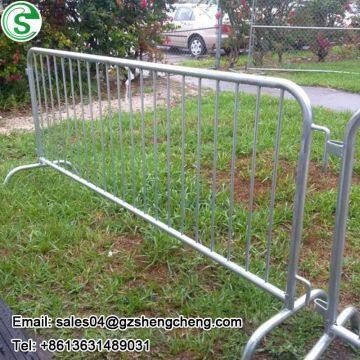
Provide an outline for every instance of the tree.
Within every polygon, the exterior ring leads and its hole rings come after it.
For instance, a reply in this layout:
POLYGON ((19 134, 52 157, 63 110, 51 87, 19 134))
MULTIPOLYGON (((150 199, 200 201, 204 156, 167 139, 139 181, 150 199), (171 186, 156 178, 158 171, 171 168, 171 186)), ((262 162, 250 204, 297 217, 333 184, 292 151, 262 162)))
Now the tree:
MULTIPOLYGON (((27 81, 25 72, 26 64, 26 54, 28 49, 32 46, 39 46, 63 49, 70 48, 72 44, 71 39, 71 32, 67 25, 70 19, 76 15, 76 11, 75 7, 77 0, 52 0, 48 1, 44 0, 28 0, 39 8, 43 18, 43 26, 41 31, 37 37, 31 41, 26 43, 17 43, 7 38, 4 33, 0 33, 0 86, 2 94, 2 99, 0 99, 0 104, 3 108, 18 107, 18 104, 28 100, 27 81)), ((3 3, 4 7, 14 1, 4 0, 3 3)))
MULTIPOLYGON (((262 65, 264 54, 269 51, 275 51, 278 56, 279 63, 282 63, 284 50, 285 51, 292 47, 294 41, 292 33, 277 29, 265 28, 257 31, 254 35, 254 39, 255 61, 262 65)), ((286 26, 290 24, 296 8, 297 2, 293 0, 258 0, 256 3, 256 19, 255 17, 256 24, 261 25, 286 26)))
POLYGON ((229 67, 232 67, 236 62, 239 56, 241 48, 244 48, 247 42, 246 39, 249 33, 249 21, 251 13, 251 0, 226 0, 221 2, 222 12, 228 15, 231 24, 232 30, 229 37, 227 46, 230 50, 230 58, 229 67))
MULTIPOLYGON (((141 57, 143 53, 155 53, 158 45, 162 40, 162 34, 167 28, 167 22, 166 7, 174 1, 172 0, 29 0, 39 8, 43 18, 43 26, 39 36, 30 42, 21 44, 16 43, 10 40, 1 32, 0 37, 0 85, 5 94, 20 99, 27 94, 25 82, 25 72, 26 52, 32 46, 39 46, 51 48, 64 49, 123 57, 141 57)), ((4 7, 13 1, 5 0, 4 7)))
POLYGON ((165 11, 168 1, 162 0, 153 1, 113 0, 80 0, 77 7, 79 20, 74 24, 74 28, 81 36, 84 44, 78 43, 91 52, 100 52, 117 56, 135 57, 145 52, 155 52, 157 44, 161 43, 161 35, 166 27, 167 16, 165 11))
MULTIPOLYGON (((344 20, 346 16, 346 12, 351 10, 349 0, 324 0, 320 1, 316 0, 307 0, 302 3, 302 6, 297 10, 296 19, 296 24, 298 25, 320 27, 334 27, 338 26, 341 27, 345 26, 344 20)), ((308 35, 310 43, 310 48, 317 57, 319 61, 325 61, 325 60, 329 53, 333 43, 339 42, 340 36, 336 31, 310 31, 308 35)))

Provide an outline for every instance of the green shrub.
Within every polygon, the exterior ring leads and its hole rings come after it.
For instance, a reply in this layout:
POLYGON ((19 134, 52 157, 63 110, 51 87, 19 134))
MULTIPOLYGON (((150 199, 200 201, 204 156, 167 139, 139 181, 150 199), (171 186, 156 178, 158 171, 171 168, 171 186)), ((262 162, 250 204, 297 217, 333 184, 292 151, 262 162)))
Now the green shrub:
MULTIPOLYGON (((162 40, 162 34, 167 26, 166 4, 173 2, 162 0, 153 1, 139 0, 29 0, 38 6, 43 18, 43 26, 39 36, 32 41, 24 44, 16 43, 9 39, 1 32, 0 37, 0 86, 1 90, 0 103, 0 109, 5 110, 28 100, 25 69, 26 65, 26 52, 32 46, 61 49, 123 57, 141 57, 143 53, 156 53, 156 47, 162 40)), ((4 1, 5 6, 12 1, 4 1)))

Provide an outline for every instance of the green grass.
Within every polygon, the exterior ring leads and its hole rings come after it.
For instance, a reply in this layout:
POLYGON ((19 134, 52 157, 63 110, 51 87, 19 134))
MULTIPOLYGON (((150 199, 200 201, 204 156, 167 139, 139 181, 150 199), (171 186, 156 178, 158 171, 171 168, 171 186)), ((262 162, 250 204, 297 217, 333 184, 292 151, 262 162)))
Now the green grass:
POLYGON ((267 75, 280 76, 292 80, 297 83, 303 85, 328 87, 329 88, 340 89, 356 93, 360 93, 360 59, 355 60, 329 61, 323 63, 315 62, 304 63, 299 66, 291 65, 285 66, 288 68, 312 69, 340 71, 345 71, 356 74, 319 73, 313 72, 309 73, 305 72, 291 73, 268 72, 267 75))
MULTIPOLYGON (((142 329, 123 332, 107 332, 103 330, 40 330, 38 337, 117 337, 150 338, 153 358, 235 359, 239 357, 246 341, 253 330, 282 307, 281 303, 232 273, 220 267, 113 204, 49 169, 42 169, 18 174, 8 186, 0 188, 2 207, 0 215, 0 276, 1 296, 15 312, 30 316, 45 314, 52 316, 107 314, 132 317, 141 315, 173 317, 177 315, 211 317, 244 317, 244 330, 214 330, 207 332, 188 330, 168 332, 142 329)), ((124 150, 121 154, 117 117, 100 122, 82 124, 56 125, 46 131, 43 137, 47 157, 55 159, 66 156, 73 161, 84 177, 107 187, 108 191, 122 194, 126 200, 167 222, 166 111, 160 108, 157 114, 158 156, 154 156, 152 113, 146 113, 144 146, 146 161, 145 177, 143 177, 140 114, 136 113, 132 119, 125 113, 122 118, 124 150), (99 142, 84 141, 83 128, 87 139, 93 131, 99 142), (109 145, 112 140, 116 151, 112 156, 109 145), (72 141, 64 142, 64 136, 67 132, 72 141), (113 158, 116 172, 110 171, 113 158), (158 179, 156 183, 155 170, 157 160, 158 179), (103 178, 103 160, 107 176, 103 178), (131 137, 131 124, 135 135, 131 137), (122 169, 126 176, 122 182, 122 169)), ((335 185, 327 182, 338 175, 339 161, 332 158, 330 173, 322 174, 320 170, 323 137, 315 133, 304 229, 304 244, 300 272, 314 282, 314 286, 326 286, 328 258, 336 197, 335 185)), ((284 284, 294 190, 294 170, 298 153, 301 124, 298 105, 286 100, 280 152, 280 164, 271 259, 271 281, 280 286, 284 284)), ((259 130, 255 205, 251 253, 251 270, 261 276, 264 272, 264 255, 272 164, 278 105, 276 99, 263 96, 259 130)), ((229 207, 229 166, 231 158, 233 110, 233 93, 222 93, 220 97, 218 177, 215 220, 216 250, 226 255, 228 233, 229 207)), ((304 311, 271 334, 261 347, 262 355, 269 357, 302 356, 321 333, 322 320, 312 312, 304 311)), ((213 158, 213 142, 214 94, 203 97, 202 150, 200 193, 200 238, 204 244, 210 245, 211 205, 211 169, 213 158)), ((186 192, 184 233, 194 236, 194 213, 196 193, 197 100, 189 98, 186 103, 186 150, 185 154, 186 192)), ((349 220, 349 232, 343 291, 359 306, 359 275, 360 185, 353 188, 349 220)), ((253 96, 241 94, 237 148, 237 192, 248 186, 255 101, 253 96)), ((171 113, 171 184, 170 205, 172 226, 181 227, 181 106, 173 106, 171 113)), ((0 143, 1 163, 0 178, 14 166, 35 161, 33 133, 2 136, 0 143)), ((247 200, 241 197, 235 203, 234 224, 233 261, 244 263, 247 200)), ((335 139, 342 138, 344 126, 350 115, 315 109, 316 123, 329 126, 335 139)), ((61 359, 86 358, 104 358, 97 355, 64 354, 56 355, 61 359)), ((355 164, 355 179, 359 179, 359 161, 355 164)), ((345 353, 356 356, 348 347, 345 353)))
MULTIPOLYGON (((324 73, 316 72, 297 72, 295 73, 270 71, 264 72, 268 75, 286 78, 292 80, 300 85, 317 86, 338 89, 356 93, 360 93, 360 59, 359 54, 354 54, 342 60, 333 60, 322 62, 316 61, 311 53, 307 51, 299 51, 291 53, 285 53, 283 63, 281 67, 285 69, 326 70, 349 72, 353 74, 324 73)), ((190 60, 182 62, 182 65, 186 66, 206 68, 210 68, 214 66, 214 57, 207 57, 199 60, 190 60)), ((264 63, 264 67, 276 68, 279 67, 276 55, 267 56, 264 63)), ((233 69, 241 71, 244 70, 247 63, 247 55, 241 55, 233 69)), ((227 57, 222 57, 221 62, 221 67, 225 69, 228 62, 227 57)), ((339 57, 342 53, 338 49, 336 54, 340 52, 339 57)))

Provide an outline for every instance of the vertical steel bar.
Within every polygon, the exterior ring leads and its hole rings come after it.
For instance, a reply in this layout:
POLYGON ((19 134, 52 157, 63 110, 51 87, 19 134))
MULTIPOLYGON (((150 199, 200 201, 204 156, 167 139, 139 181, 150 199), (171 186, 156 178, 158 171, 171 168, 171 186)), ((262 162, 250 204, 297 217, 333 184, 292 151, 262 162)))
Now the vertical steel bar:
POLYGON ((234 191, 235 179, 236 157, 237 137, 238 127, 238 123, 239 101, 239 83, 236 83, 234 97, 235 97, 234 106, 233 129, 233 134, 232 155, 231 160, 230 183, 230 193, 229 216, 229 229, 227 249, 227 259, 230 260, 231 256, 231 246, 233 238, 233 225, 234 203, 234 191))
POLYGON ((134 133, 134 118, 133 114, 132 97, 132 74, 130 68, 128 68, 128 79, 129 83, 128 88, 129 94, 128 92, 129 98, 129 105, 130 127, 130 131, 131 153, 131 160, 132 182, 132 193, 133 201, 135 204, 136 200, 136 182, 135 161, 135 154, 134 133))
POLYGON ((118 114, 119 128, 119 138, 120 146, 121 178, 122 196, 124 200, 127 192, 126 187, 126 183, 125 162, 124 146, 123 135, 122 118, 121 99, 121 95, 120 74, 119 68, 120 67, 116 66, 117 89, 118 114))
POLYGON ((251 230, 252 224, 253 209, 255 180, 256 164, 257 141, 258 139, 258 130, 260 111, 260 106, 261 88, 259 85, 257 89, 255 119, 254 128, 253 143, 251 172, 250 185, 249 208, 249 212, 247 221, 246 240, 246 271, 249 271, 250 259, 251 230))
MULTIPOLYGON (((55 56, 53 56, 54 70, 55 74, 56 92, 58 105, 59 115, 60 124, 63 122, 61 106, 60 88, 59 84, 58 71, 57 65, 57 61, 55 56)), ((60 160, 60 157, 58 157, 58 160, 60 160)), ((66 142, 64 145, 66 146, 66 142)), ((64 150, 65 152, 65 147, 64 150)), ((65 160, 65 157, 64 158, 65 160)))
POLYGON ((42 113, 42 106, 41 95, 39 77, 37 65, 37 59, 35 54, 33 54, 33 60, 35 73, 36 85, 37 94, 38 104, 38 109, 40 117, 40 125, 42 129, 44 125, 42 113))
POLYGON ((44 95, 44 101, 45 109, 46 123, 48 128, 50 124, 50 122, 49 124, 48 108, 47 94, 46 89, 46 85, 44 72, 43 63, 43 58, 41 54, 40 57, 40 63, 41 75, 41 79, 44 95))
POLYGON ((89 161, 88 150, 87 137, 87 133, 85 121, 84 105, 83 92, 82 80, 81 65, 80 60, 77 60, 78 76, 79 87, 80 99, 81 112, 82 126, 82 134, 84 145, 86 175, 88 182, 90 178, 89 175, 89 161))
POLYGON ((114 146, 113 125, 113 115, 111 101, 111 92, 109 74, 110 69, 108 64, 105 65, 106 79, 107 94, 108 106, 109 126, 110 142, 110 154, 111 168, 113 185, 114 193, 116 194, 118 193, 118 189, 116 176, 115 167, 114 146))
POLYGON ((105 138, 104 121, 102 111, 102 101, 101 88, 100 73, 99 68, 99 64, 97 61, 96 66, 96 74, 97 86, 99 109, 100 126, 101 138, 102 160, 102 175, 103 187, 106 191, 107 189, 106 168, 106 157, 105 138))
POLYGON ((167 156, 166 164, 167 180, 167 202, 166 206, 167 214, 167 225, 171 227, 171 118, 170 114, 171 110, 171 103, 170 80, 170 75, 168 72, 167 77, 167 104, 166 108, 167 116, 166 128, 167 138, 167 153, 166 158, 167 156))
MULTIPOLYGON (((47 91, 47 90, 44 67, 44 60, 42 55, 40 55, 40 60, 41 76, 42 86, 44 94, 44 102, 45 108, 46 122, 48 131, 46 133, 47 143, 45 146, 49 157, 53 158, 53 143, 50 139, 49 129, 51 124, 49 113, 50 108, 49 110, 47 91)), ((51 90, 49 87, 49 91, 51 90)))
POLYGON ((219 115, 219 104, 220 86, 220 82, 218 79, 216 82, 216 93, 215 104, 214 129, 214 147, 213 162, 212 177, 211 210, 211 227, 210 231, 211 243, 211 251, 214 251, 215 245, 215 219, 216 201, 217 173, 218 151, 218 137, 219 115))
POLYGON ((301 103, 303 119, 301 144, 296 172, 296 188, 291 236, 291 241, 288 259, 288 267, 286 285, 285 303, 288 309, 293 309, 295 303, 297 278, 302 230, 303 226, 304 211, 306 195, 306 188, 308 176, 308 171, 310 159, 310 153, 312 138, 312 119, 313 117, 310 102, 306 96, 306 94, 301 103))
POLYGON ((159 189, 158 184, 158 136, 157 131, 158 133, 157 114, 157 72, 153 70, 153 127, 153 143, 154 149, 154 196, 155 212, 157 216, 158 214, 158 201, 159 203, 158 194, 159 189))
POLYGON ((51 69, 49 57, 50 56, 46 55, 47 66, 48 74, 49 87, 50 93, 50 97, 52 113, 52 124, 50 125, 54 125, 56 121, 55 118, 55 109, 54 102, 53 89, 51 73, 51 69))
POLYGON ((35 127, 36 141, 37 155, 40 157, 44 156, 44 149, 42 141, 42 130, 39 117, 39 112, 38 103, 36 95, 36 91, 34 73, 34 66, 35 56, 28 58, 27 67, 27 72, 29 83, 31 99, 32 108, 32 112, 34 120, 35 127))
POLYGON ((181 95, 181 112, 182 116, 181 123, 181 201, 181 232, 184 233, 185 220, 186 210, 185 208, 186 204, 186 187, 185 180, 186 182, 185 171, 185 165, 186 167, 185 160, 186 136, 185 111, 186 113, 185 104, 185 76, 182 76, 181 95))
POLYGON ((94 126, 93 107, 92 88, 90 63, 86 62, 87 75, 88 89, 89 102, 90 124, 90 134, 92 142, 92 155, 95 174, 95 184, 98 185, 99 183, 99 178, 97 166, 97 153, 96 148, 95 131, 94 126))
POLYGON ((271 249, 271 243, 273 227, 274 217, 275 197, 276 193, 277 177, 278 171, 279 155, 281 136, 281 132, 283 116, 283 110, 284 90, 281 90, 279 101, 279 111, 277 124, 276 135, 275 147, 274 158, 274 164, 272 178, 271 197, 270 201, 269 220, 269 225, 267 234, 266 255, 265 281, 269 280, 270 265, 271 249))
POLYGON ((73 72, 72 60, 70 58, 69 61, 69 67, 70 81, 71 93, 73 110, 74 120, 74 127, 75 133, 72 137, 73 140, 71 142, 73 150, 75 148, 76 148, 77 158, 78 163, 80 166, 80 155, 79 142, 78 121, 77 117, 76 108, 76 103, 74 87, 73 72), (73 144, 75 143, 76 145, 73 144))
POLYGON ((198 112, 197 123, 197 150, 196 173, 196 195, 195 218, 195 241, 199 243, 199 228, 200 206, 200 192, 201 188, 200 179, 201 172, 202 144, 202 80, 200 77, 198 80, 198 101, 197 108, 198 112))
POLYGON ((351 119, 346 128, 340 181, 338 187, 338 193, 336 213, 336 218, 334 230, 334 238, 332 250, 330 269, 329 289, 328 291, 329 297, 326 315, 327 326, 335 324, 338 313, 339 297, 342 269, 346 236, 346 232, 350 194, 352 179, 356 135, 360 126, 360 110, 358 110, 351 119))
POLYGON ((148 204, 147 199, 147 176, 148 178, 147 169, 147 164, 145 148, 145 119, 144 112, 145 114, 144 105, 144 76, 142 68, 140 71, 140 87, 141 109, 141 137, 142 157, 142 161, 143 183, 144 204, 144 208, 147 209, 148 204))
POLYGON ((66 77, 65 66, 64 58, 61 58, 61 64, 63 83, 64 89, 64 95, 66 111, 66 124, 64 124, 66 128, 65 133, 65 160, 67 160, 67 153, 68 143, 70 135, 69 113, 69 109, 67 93, 66 77))

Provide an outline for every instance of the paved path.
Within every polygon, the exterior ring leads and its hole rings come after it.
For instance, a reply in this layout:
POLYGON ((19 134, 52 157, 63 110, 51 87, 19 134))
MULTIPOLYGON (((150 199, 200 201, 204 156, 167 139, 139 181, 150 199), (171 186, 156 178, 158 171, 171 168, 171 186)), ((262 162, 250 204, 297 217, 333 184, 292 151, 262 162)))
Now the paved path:
MULTIPOLYGON (((327 88, 307 86, 302 86, 309 97, 313 106, 321 106, 328 109, 336 111, 347 111, 356 112, 360 107, 360 94, 355 94, 339 90, 327 88)), ((184 50, 179 50, 177 51, 169 51, 165 52, 165 57, 168 57, 167 62, 176 64, 185 60, 192 59, 188 52, 184 50)), ((215 90, 216 86, 215 81, 203 79, 203 86, 215 90)), ((248 93, 256 93, 255 87, 243 85, 241 86, 241 90, 248 93)), ((232 84, 223 82, 221 84, 221 89, 227 91, 232 91, 234 87, 232 84)), ((278 97, 278 91, 273 89, 268 89, 264 88, 262 92, 278 97)), ((197 80, 189 78, 188 82, 197 86, 197 80)), ((288 99, 292 96, 288 94, 288 99)), ((358 81, 358 79, 354 79, 354 81, 358 81)))
MULTIPOLYGON (((319 106, 336 111, 345 111, 356 112, 360 107, 360 94, 354 94, 339 90, 317 87, 303 86, 303 88, 308 95, 313 106, 319 106)), ((203 87, 215 90, 216 86, 216 82, 212 80, 203 79, 202 83, 203 87)), ((253 94, 257 93, 255 86, 241 85, 240 87, 241 91, 253 94)), ((220 83, 221 90, 230 91, 234 91, 234 84, 225 82, 220 83)), ((278 97, 279 93, 279 90, 268 88, 263 88, 263 93, 278 97)), ((197 79, 193 78, 187 78, 187 83, 197 86, 197 79)), ((175 80, 181 81, 181 77, 174 76, 175 80)), ((286 98, 292 98, 291 94, 287 94, 286 98)))

